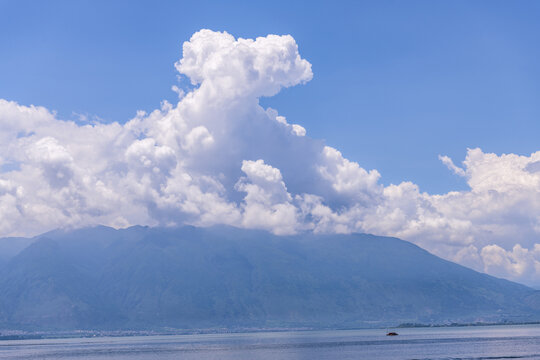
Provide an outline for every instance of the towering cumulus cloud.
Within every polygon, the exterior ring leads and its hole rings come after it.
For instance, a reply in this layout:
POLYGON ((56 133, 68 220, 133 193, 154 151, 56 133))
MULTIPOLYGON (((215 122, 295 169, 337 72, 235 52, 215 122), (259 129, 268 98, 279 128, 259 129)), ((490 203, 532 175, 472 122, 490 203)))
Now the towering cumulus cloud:
POLYGON ((177 70, 192 81, 195 89, 183 95, 175 106, 164 101, 160 109, 148 114, 142 112, 126 123, 83 125, 58 119, 47 109, 0 100, 0 235, 31 235, 59 227, 102 224, 120 227, 136 224, 158 225, 193 224, 198 225, 227 224, 241 227, 266 229, 278 234, 290 234, 302 231, 337 233, 364 232, 397 236, 412 241, 441 256, 496 275, 540 286, 540 152, 527 156, 486 154, 479 149, 470 149, 461 168, 445 155, 440 158, 450 170, 467 179, 471 190, 437 195, 422 193, 415 184, 408 182, 384 187, 379 182, 380 174, 343 157, 339 151, 307 136, 304 127, 290 123, 274 109, 260 107, 260 96, 273 96, 283 88, 305 83, 312 78, 311 64, 299 55, 298 48, 292 36, 270 36, 254 39, 236 39, 227 33, 200 30, 183 47, 183 57, 175 65, 177 70))

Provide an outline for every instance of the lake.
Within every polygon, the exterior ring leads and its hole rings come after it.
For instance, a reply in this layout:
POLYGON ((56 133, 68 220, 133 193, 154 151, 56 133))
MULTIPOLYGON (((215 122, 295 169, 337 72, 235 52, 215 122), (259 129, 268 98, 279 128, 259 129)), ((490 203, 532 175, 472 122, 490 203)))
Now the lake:
POLYGON ((540 359, 540 325, 515 325, 509 326, 458 327, 444 328, 411 328, 397 329, 399 336, 385 337, 385 329, 286 332, 155 336, 113 337, 0 341, 0 359, 121 359, 196 359, 200 360, 221 359, 375 359, 540 359))

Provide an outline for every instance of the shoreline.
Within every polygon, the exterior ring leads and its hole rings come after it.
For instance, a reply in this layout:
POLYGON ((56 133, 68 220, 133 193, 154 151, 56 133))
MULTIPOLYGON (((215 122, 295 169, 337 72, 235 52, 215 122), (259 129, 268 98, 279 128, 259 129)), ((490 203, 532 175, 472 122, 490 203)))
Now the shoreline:
POLYGON ((382 330, 387 329, 441 328, 476 327, 501 326, 540 325, 539 321, 533 322, 508 322, 486 323, 482 322, 474 323, 427 324, 415 323, 404 323, 396 326, 374 327, 342 328, 266 328, 210 329, 191 329, 157 330, 83 330, 61 331, 35 331, 13 330, 4 329, 0 331, 0 341, 35 340, 58 339, 95 338, 118 337, 173 336, 236 334, 299 332, 328 331, 382 330))

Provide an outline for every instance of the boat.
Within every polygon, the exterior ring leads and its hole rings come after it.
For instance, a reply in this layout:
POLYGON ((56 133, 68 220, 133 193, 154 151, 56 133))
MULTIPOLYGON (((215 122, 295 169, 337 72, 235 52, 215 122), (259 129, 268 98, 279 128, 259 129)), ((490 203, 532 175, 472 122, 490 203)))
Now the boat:
POLYGON ((399 334, 396 332, 389 332, 385 335, 388 336, 396 336, 399 334))

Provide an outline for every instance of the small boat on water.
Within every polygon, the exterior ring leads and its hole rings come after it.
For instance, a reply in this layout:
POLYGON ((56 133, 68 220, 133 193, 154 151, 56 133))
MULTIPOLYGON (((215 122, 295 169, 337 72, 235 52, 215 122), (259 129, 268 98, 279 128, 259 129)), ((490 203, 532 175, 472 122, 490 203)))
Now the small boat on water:
POLYGON ((396 336, 399 334, 396 332, 389 332, 385 335, 388 336, 396 336))

